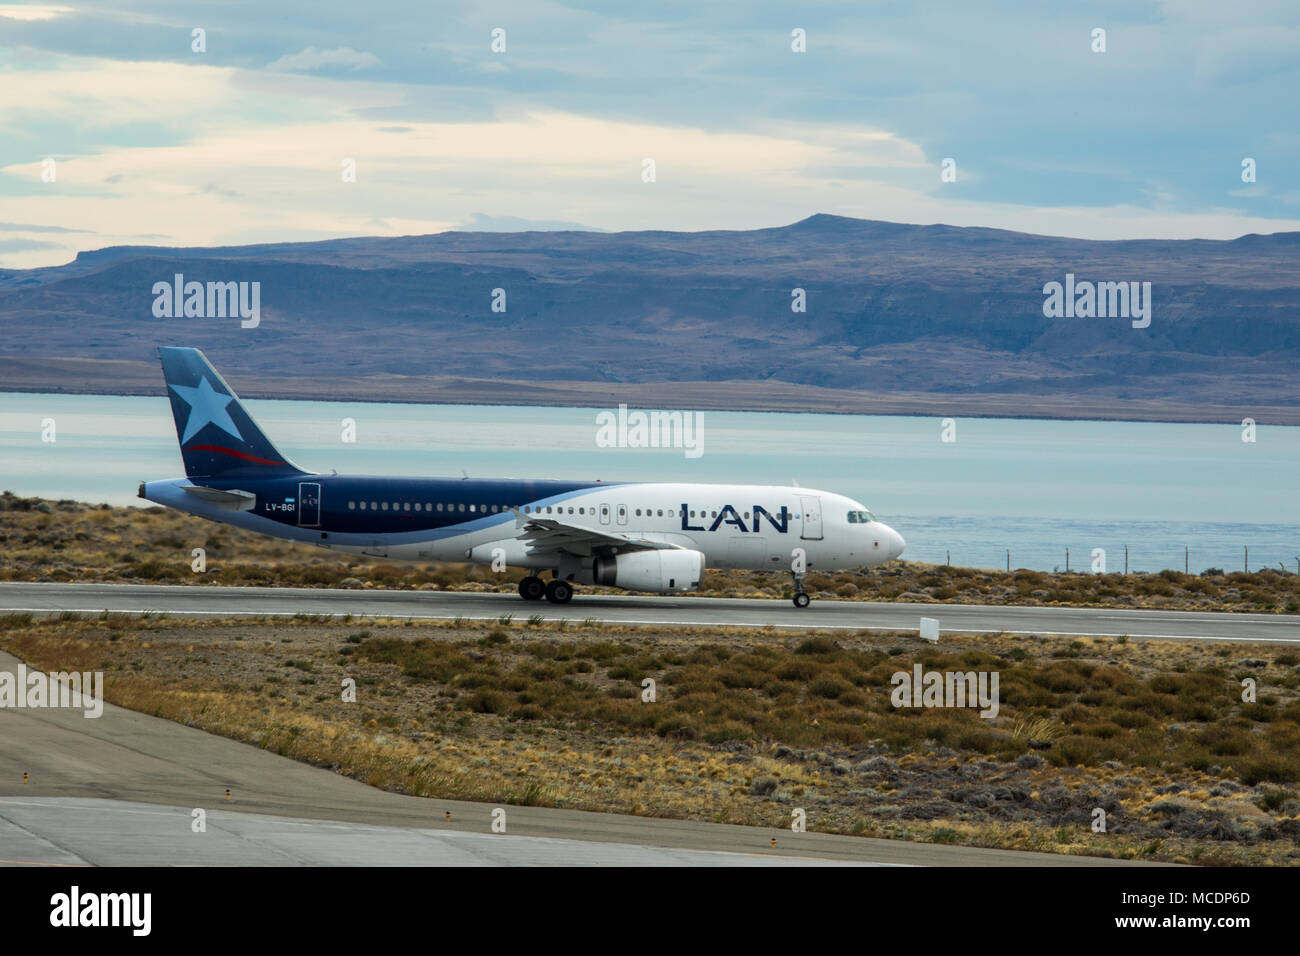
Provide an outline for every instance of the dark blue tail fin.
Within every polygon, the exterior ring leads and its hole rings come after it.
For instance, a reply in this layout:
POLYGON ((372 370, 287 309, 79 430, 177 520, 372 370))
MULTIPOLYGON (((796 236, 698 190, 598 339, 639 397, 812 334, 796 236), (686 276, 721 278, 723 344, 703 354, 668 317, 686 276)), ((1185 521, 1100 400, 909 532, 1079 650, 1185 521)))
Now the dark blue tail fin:
POLYGON ((239 478, 299 474, 305 473, 279 453, 245 411, 238 398, 198 349, 161 346, 159 351, 187 476, 191 478, 239 478))

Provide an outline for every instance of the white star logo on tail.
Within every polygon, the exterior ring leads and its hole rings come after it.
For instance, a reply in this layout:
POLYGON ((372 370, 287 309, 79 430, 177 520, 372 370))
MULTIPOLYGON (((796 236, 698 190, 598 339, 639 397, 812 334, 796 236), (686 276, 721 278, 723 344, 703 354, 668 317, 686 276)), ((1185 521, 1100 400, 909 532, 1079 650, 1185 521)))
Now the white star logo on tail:
POLYGON ((178 396, 190 406, 190 411, 181 441, 182 446, 186 443, 206 425, 212 424, 227 432, 241 442, 245 440, 225 409, 234 401, 233 396, 216 392, 204 376, 197 387, 190 387, 175 385, 168 385, 178 396))

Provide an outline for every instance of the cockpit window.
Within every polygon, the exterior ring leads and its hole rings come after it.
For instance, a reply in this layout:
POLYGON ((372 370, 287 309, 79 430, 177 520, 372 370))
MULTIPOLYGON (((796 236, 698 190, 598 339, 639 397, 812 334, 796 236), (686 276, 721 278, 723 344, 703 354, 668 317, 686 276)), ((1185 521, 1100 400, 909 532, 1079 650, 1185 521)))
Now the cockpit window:
POLYGON ((872 522, 876 520, 875 516, 870 512, 863 509, 858 511, 852 511, 848 512, 847 517, 848 523, 861 523, 863 524, 872 522))

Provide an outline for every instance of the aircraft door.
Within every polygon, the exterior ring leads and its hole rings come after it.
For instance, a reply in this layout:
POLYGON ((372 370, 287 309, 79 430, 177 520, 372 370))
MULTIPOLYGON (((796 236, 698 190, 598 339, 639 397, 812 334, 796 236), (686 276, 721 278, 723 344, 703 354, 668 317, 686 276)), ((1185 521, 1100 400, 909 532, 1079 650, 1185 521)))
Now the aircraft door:
POLYGON ((320 525, 320 508, 321 488, 319 483, 309 482, 299 483, 298 524, 304 527, 316 527, 320 525))
POLYGON ((626 525, 628 520, 628 509, 626 504, 620 503, 616 505, 617 521, 618 525, 626 525))
POLYGON ((822 517, 819 498, 814 496, 799 496, 801 511, 801 538, 807 540, 819 540, 823 539, 822 526, 822 517))
POLYGON ((600 523, 606 525, 610 524, 610 516, 611 506, 607 503, 601 503, 599 511, 599 515, 600 523))

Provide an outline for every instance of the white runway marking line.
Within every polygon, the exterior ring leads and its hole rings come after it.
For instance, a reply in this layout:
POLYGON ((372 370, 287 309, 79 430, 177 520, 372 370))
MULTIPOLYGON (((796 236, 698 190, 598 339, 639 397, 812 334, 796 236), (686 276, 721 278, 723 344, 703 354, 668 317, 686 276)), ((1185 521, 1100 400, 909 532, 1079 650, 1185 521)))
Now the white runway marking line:
MULTIPOLYGON (((148 614, 160 616, 269 617, 287 617, 372 618, 394 620, 454 620, 498 622, 500 615, 475 616, 467 615, 410 615, 348 612, 188 610, 161 611, 156 609, 117 609, 106 612, 110 614, 148 614)), ((1193 641, 1197 640, 1254 643, 1300 643, 1300 638, 1273 637, 1247 638, 1203 635, 1149 634, 1128 631, 1106 632, 1086 632, 1039 628, 1031 630, 1007 628, 968 628, 956 626, 951 634, 1006 634, 1027 636, 1120 637, 1193 641)), ((848 630, 908 631, 914 629, 905 624, 891 625, 809 623, 797 624, 774 623, 754 624, 714 621, 684 621, 673 619, 602 619, 589 626, 605 624, 643 624, 711 627, 772 628, 800 630, 848 630)), ((64 613, 97 614, 105 613, 105 609, 0 608, 0 613, 64 613)), ((544 618, 545 623, 555 623, 562 620, 576 628, 582 627, 586 619, 558 618, 544 618)))
POLYGON ((56 863, 36 861, 30 861, 10 860, 0 859, 0 865, 51 867, 84 868, 91 868, 91 864, 85 863, 56 863))

